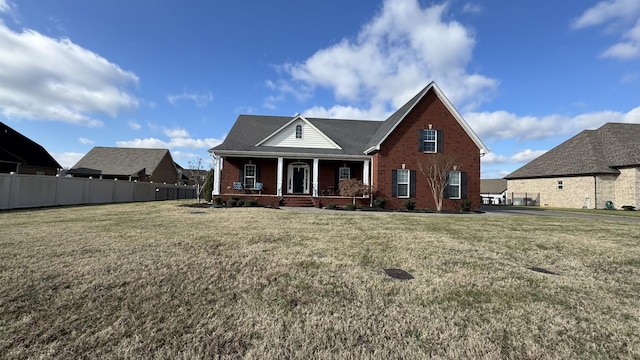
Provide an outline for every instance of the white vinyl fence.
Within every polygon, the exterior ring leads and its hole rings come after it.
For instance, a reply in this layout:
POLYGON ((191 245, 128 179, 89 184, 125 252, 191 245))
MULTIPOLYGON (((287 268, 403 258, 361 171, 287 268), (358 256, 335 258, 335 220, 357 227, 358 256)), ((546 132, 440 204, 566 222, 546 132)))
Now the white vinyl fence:
POLYGON ((147 201, 183 199, 196 199, 196 189, 192 186, 123 181, 119 180, 107 180, 80 178, 14 174, 0 174, 0 210, 9 209, 53 206, 147 201))

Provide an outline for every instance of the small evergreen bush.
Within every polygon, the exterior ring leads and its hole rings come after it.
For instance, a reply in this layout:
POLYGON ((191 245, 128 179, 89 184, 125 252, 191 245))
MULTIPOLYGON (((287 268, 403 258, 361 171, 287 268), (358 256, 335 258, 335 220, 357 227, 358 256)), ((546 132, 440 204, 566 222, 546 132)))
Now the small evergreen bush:
POLYGON ((258 204, 258 200, 256 199, 250 199, 246 201, 245 206, 250 207, 256 207, 258 204))
POLYGON ((384 209, 386 205, 387 201, 387 199, 386 198, 381 196, 382 197, 376 197, 374 200, 374 205, 379 208, 384 209))
POLYGON ((335 210, 337 207, 338 206, 334 203, 331 203, 327 204, 326 208, 331 210, 335 210))
POLYGON ((467 199, 466 199, 461 202, 461 207, 462 211, 463 211, 467 212, 471 210, 472 205, 472 201, 467 199))
POLYGON ((408 199, 405 203, 405 207, 406 209, 411 211, 415 209, 415 201, 408 199))
POLYGON ((237 203, 238 201, 232 198, 227 201, 227 207, 233 207, 237 206, 237 203))
POLYGON ((245 200, 241 199, 239 200, 237 200, 237 205, 238 207, 242 207, 245 206, 245 200))
POLYGON ((350 211, 355 211, 357 208, 358 207, 354 204, 348 204, 345 206, 345 210, 346 209, 350 211))

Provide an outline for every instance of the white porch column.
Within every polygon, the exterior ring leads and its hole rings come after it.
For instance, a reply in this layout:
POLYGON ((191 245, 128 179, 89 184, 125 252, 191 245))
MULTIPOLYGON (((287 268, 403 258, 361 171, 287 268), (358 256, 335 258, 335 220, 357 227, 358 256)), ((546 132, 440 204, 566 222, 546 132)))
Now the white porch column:
POLYGON ((363 184, 368 185, 370 184, 370 160, 365 160, 363 166, 363 184))
POLYGON ((318 187, 319 167, 319 159, 315 158, 313 161, 313 174, 312 187, 313 185, 312 196, 314 197, 318 197, 318 187))
POLYGON ((281 157, 278 158, 277 167, 277 195, 281 197, 283 193, 282 188, 284 172, 284 159, 281 157))
POLYGON ((220 195, 221 187, 221 171, 223 159, 222 157, 218 157, 215 161, 214 175, 213 194, 214 195, 220 195))

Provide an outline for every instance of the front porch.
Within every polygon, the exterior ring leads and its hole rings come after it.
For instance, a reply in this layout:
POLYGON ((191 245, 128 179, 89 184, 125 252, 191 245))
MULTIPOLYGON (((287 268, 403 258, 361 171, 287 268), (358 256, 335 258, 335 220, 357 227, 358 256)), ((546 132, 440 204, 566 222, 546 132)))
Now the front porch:
MULTIPOLYGON (((297 198, 310 200, 307 204, 311 203, 318 208, 331 203, 341 206, 352 203, 353 198, 339 196, 339 185, 341 180, 354 178, 361 181, 365 184, 370 184, 370 158, 353 159, 285 158, 233 157, 218 157, 214 169, 214 183, 213 196, 222 198, 223 202, 231 198, 244 199, 257 199, 261 205, 284 206, 295 203, 297 198)), ((356 203, 360 206, 369 206, 369 197, 357 199, 356 203)))

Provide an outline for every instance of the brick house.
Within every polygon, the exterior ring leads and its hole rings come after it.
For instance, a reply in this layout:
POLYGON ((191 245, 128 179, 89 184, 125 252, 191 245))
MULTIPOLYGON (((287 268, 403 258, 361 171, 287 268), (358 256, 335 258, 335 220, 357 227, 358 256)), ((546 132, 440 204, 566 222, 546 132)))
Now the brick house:
POLYGON ((175 184, 181 182, 182 180, 175 163, 168 149, 123 148, 119 147, 101 147, 95 146, 66 173, 75 177, 90 177, 102 179, 115 179, 129 181, 151 182, 175 184))
POLYGON ((388 208, 402 208, 408 199, 414 200, 417 209, 436 209, 435 204, 426 180, 419 169, 419 162, 426 163, 438 153, 455 156, 458 165, 450 174, 442 210, 458 210, 463 199, 471 199, 474 209, 480 206, 480 157, 487 152, 487 148, 433 81, 384 121, 309 118, 299 115, 291 117, 240 115, 222 144, 209 150, 215 159, 213 195, 226 199, 234 196, 256 198, 262 204, 325 206, 330 203, 341 205, 350 203, 353 199, 339 196, 337 190, 342 179, 355 178, 370 186, 372 196, 366 195, 357 199, 359 206, 371 206, 374 197, 386 197, 388 208))
POLYGON ((507 200, 517 203, 518 198, 524 196, 531 197, 539 195, 539 201, 536 205, 555 207, 578 208, 607 208, 607 202, 617 208, 624 206, 640 207, 640 124, 607 123, 596 130, 585 130, 564 142, 506 176, 508 189, 507 200))

